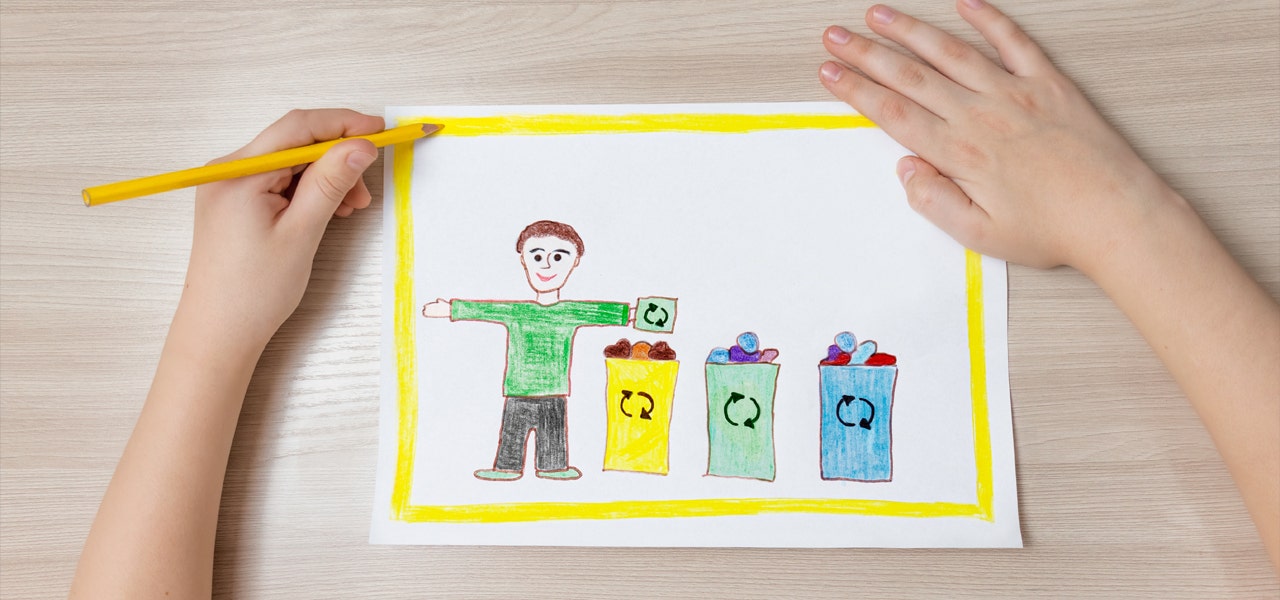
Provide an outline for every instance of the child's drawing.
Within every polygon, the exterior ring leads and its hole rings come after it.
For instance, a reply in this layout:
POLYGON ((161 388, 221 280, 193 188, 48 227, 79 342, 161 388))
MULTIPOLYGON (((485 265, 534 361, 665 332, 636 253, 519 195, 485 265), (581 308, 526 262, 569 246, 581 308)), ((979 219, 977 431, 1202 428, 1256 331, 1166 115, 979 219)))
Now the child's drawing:
POLYGON ((835 337, 835 343, 828 348, 828 356, 819 363, 822 414, 821 433, 821 475, 823 479, 886 482, 892 480, 892 449, 891 422, 893 399, 898 371, 896 356, 877 352, 877 342, 868 340, 858 344, 852 333, 842 332, 835 337))
POLYGON ((635 328, 642 331, 670 333, 674 330, 676 298, 654 297, 638 299, 636 306, 635 328))
MULTIPOLYGON (((651 344, 642 341, 632 344, 625 338, 603 349, 607 374, 606 401, 606 434, 604 470, 628 471, 666 475, 669 470, 670 429, 678 367, 675 351, 664 341, 651 344)), ((637 306, 637 311, 646 304, 642 301, 637 306)))
POLYGON ((749 478, 774 481, 776 468, 773 428, 774 401, 779 365, 772 362, 779 355, 776 349, 760 349, 758 336, 750 331, 737 337, 737 343, 728 349, 716 348, 709 355, 706 366, 709 452, 707 475, 749 478))
POLYGON ((473 472, 478 479, 500 481, 518 480, 523 474, 527 440, 532 431, 535 441, 535 468, 538 478, 568 480, 581 478, 581 470, 568 464, 568 443, 566 435, 566 402, 570 392, 569 376, 575 330, 585 326, 625 326, 630 322, 631 308, 627 303, 561 300, 560 291, 582 259, 585 248, 580 235, 568 224, 545 220, 531 223, 519 234, 515 247, 535 296, 532 301, 452 300, 438 299, 422 307, 424 317, 491 322, 505 326, 508 333, 506 369, 503 390, 505 400, 497 454, 492 468, 473 472))
POLYGON ((1010 546, 1019 540, 1007 382, 1006 269, 941 235, 907 205, 894 167, 905 149, 845 104, 398 108, 388 111, 390 124, 444 123, 432 139, 387 150, 380 448, 371 540, 380 543, 683 547, 1010 546), (789 363, 796 356, 813 358, 819 373, 789 363), (840 330, 862 322, 868 342, 840 330), (830 173, 837 173, 846 193, 832 194, 830 173))

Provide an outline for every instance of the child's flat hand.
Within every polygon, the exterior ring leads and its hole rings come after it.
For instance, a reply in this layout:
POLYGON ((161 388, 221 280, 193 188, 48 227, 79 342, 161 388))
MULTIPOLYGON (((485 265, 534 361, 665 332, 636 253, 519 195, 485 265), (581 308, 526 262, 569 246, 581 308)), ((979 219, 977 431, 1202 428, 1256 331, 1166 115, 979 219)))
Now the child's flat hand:
POLYGON ((1280 445, 1280 379, 1273 375, 1280 353, 1280 305, 1235 261, 1185 201, 1156 175, 1011 20, 981 0, 958 0, 958 12, 998 51, 1003 68, 951 35, 883 6, 872 6, 865 18, 871 30, 904 46, 928 65, 837 26, 826 29, 824 45, 840 62, 823 63, 819 75, 825 86, 919 156, 900 159, 897 169, 913 208, 962 243, 983 253, 1034 266, 1074 265, 1100 285, 1144 335, 1173 375, 1204 422, 1232 474, 1276 568, 1280 571, 1280 445))
POLYGON ((884 131, 919 156, 902 158, 897 168, 913 208, 963 244, 980 252, 1041 268, 1067 263, 1090 273, 1154 199, 1176 198, 1065 76, 1058 72, 1034 42, 1002 13, 978 0, 959 0, 958 11, 996 48, 1005 67, 999 66, 962 41, 927 24, 883 6, 872 6, 864 18, 871 30, 904 46, 929 64, 904 55, 860 35, 832 26, 824 34, 825 48, 843 63, 829 62, 822 65, 819 78, 831 92, 880 125, 884 131))
MULTIPOLYGON (((282 170, 204 185, 196 191, 194 235, 191 257, 178 318, 191 317, 213 339, 261 349, 299 303, 308 282, 315 253, 331 216, 346 216, 369 205, 371 196, 361 176, 378 154, 373 144, 364 140, 352 140, 332 147, 320 160, 308 166, 282 170)), ((294 110, 267 128, 245 147, 214 162, 223 162, 342 137, 373 133, 383 130, 383 119, 343 109, 294 110)))

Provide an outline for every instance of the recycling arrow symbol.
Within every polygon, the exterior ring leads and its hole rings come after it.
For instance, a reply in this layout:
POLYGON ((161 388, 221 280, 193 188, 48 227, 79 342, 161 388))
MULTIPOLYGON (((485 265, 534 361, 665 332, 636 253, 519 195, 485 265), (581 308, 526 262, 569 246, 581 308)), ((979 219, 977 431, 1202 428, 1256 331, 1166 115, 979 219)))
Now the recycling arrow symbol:
MULTIPOLYGON (((641 409, 638 415, 640 419, 651 420, 651 415, 656 406, 655 402, 651 395, 641 390, 635 394, 648 400, 648 407, 641 409)), ((622 390, 622 394, 619 406, 621 413, 630 418, 636 416, 626 411, 626 401, 632 397, 633 392, 629 390, 622 390)))
POLYGON ((726 421, 735 426, 739 425, 754 429, 755 424, 761 416, 761 409, 760 405, 756 399, 752 397, 744 397, 744 395, 733 391, 724 405, 723 413, 726 421), (750 400, 755 408, 755 414, 751 417, 745 420, 740 423, 733 421, 729 414, 730 407, 739 401, 745 399, 750 400))
POLYGON ((650 302, 644 313, 644 321, 657 327, 663 327, 669 319, 669 312, 664 308, 658 306, 657 304, 650 302), (659 311, 662 313, 661 318, 655 319, 650 316, 659 311))
POLYGON ((836 407, 836 419, 846 427, 859 427, 869 430, 871 429, 871 423, 875 417, 875 410, 874 406, 869 400, 848 395, 843 395, 836 407), (859 401, 865 403, 870 410, 870 414, 867 418, 862 418, 856 423, 844 420, 840 410, 846 406, 850 406, 859 401))

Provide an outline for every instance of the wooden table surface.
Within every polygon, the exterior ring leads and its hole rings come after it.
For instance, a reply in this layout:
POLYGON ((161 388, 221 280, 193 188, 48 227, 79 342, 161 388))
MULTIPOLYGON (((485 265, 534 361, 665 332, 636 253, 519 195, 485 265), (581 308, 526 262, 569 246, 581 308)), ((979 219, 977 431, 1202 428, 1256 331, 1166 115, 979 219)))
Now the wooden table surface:
MULTIPOLYGON (((7 0, 0 10, 0 186, 0 386, 0 588, 7 599, 64 596, 93 514, 140 408, 182 285, 191 231, 191 190, 89 210, 80 205, 82 186, 197 165, 239 146, 292 107, 347 106, 380 115, 384 105, 785 101, 829 99, 817 79, 822 28, 834 22, 859 27, 866 3, 827 1, 420 1, 340 2, 7 0)), ((764 550, 379 547, 367 545, 377 439, 380 289, 380 181, 371 175, 376 208, 330 226, 304 304, 268 347, 251 386, 231 456, 218 535, 215 594, 220 597, 736 597, 938 597, 1277 598, 1280 586, 1228 474, 1193 412, 1146 344, 1099 290, 1075 271, 1010 267, 1010 357, 1024 550, 764 550)), ((1280 4, 1273 0, 1203 3, 1150 0, 1006 1, 1004 5, 1150 162, 1192 201, 1216 233, 1274 296, 1280 293, 1280 4)), ((946 1, 904 0, 898 6, 971 40, 977 39, 946 1)))

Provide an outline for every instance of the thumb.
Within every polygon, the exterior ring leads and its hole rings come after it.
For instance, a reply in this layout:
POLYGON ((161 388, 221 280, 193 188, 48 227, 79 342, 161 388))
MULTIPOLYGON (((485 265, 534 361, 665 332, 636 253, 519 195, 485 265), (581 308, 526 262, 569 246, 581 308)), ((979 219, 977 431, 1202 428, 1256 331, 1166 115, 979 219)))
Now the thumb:
POLYGON ((916 156, 906 156, 898 161, 897 172, 908 197, 908 203, 914 210, 962 244, 970 248, 980 239, 987 222, 985 211, 968 197, 953 180, 939 173, 931 164, 916 156))
POLYGON ((364 172, 377 157, 377 148, 368 140, 349 140, 333 146, 318 160, 305 169, 300 179, 286 216, 297 221, 304 227, 324 228, 349 191, 357 184, 364 172))

